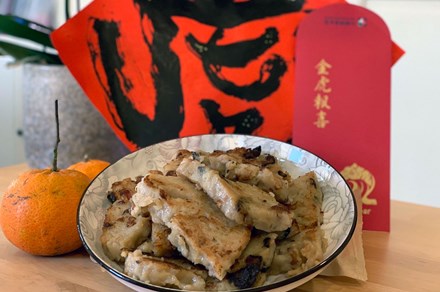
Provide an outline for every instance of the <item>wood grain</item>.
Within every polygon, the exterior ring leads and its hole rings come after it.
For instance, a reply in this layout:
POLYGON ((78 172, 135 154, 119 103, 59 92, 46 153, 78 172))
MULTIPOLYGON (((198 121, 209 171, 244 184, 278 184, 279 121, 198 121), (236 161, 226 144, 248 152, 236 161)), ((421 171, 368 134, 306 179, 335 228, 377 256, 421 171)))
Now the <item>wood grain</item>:
MULTIPOLYGON (((395 201, 391 201, 391 233, 365 231, 363 235, 366 264, 369 280, 365 282, 361 282, 342 277, 318 277, 298 288, 294 291, 372 291, 376 292, 427 291, 440 291, 440 226, 439 222, 440 214, 440 209, 395 201)), ((131 291, 106 272, 98 265, 92 262, 84 249, 60 257, 38 257, 29 255, 12 246, 0 231, 0 291, 41 291, 45 292, 56 291, 131 291)), ((24 164, 0 168, 0 198, 9 184, 21 173, 29 168, 24 164)))

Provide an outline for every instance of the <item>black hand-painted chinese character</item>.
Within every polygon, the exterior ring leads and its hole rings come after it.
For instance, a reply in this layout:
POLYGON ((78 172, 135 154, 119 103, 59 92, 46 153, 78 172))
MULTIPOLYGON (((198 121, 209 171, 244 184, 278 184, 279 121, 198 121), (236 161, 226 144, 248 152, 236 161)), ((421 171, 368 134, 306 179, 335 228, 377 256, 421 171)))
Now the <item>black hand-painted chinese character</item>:
MULTIPOLYGON (((113 109, 113 119, 118 126, 125 131, 127 139, 139 147, 143 147, 160 141, 177 137, 183 125, 185 112, 183 108, 183 94, 180 79, 180 64, 178 56, 170 49, 170 44, 178 32, 178 27, 172 19, 173 16, 183 16, 217 28, 217 35, 213 35, 213 41, 221 36, 222 29, 234 27, 248 21, 300 11, 305 0, 253 0, 236 2, 232 0, 133 0, 140 13, 141 21, 147 18, 151 22, 153 29, 151 41, 144 30, 144 40, 150 50, 152 61, 152 68, 144 68, 151 73, 156 91, 155 117, 152 119, 141 113, 134 107, 127 95, 127 89, 132 86, 130 80, 123 74, 124 58, 118 47, 120 35, 119 23, 109 20, 91 19, 94 31, 98 37, 99 48, 94 48, 91 42, 89 48, 98 78, 107 95, 109 108, 113 109), (101 76, 97 70, 98 62, 104 67, 105 76, 101 76)), ((231 60, 234 64, 228 63, 218 55, 217 60, 212 56, 204 64, 204 68, 213 85, 232 95, 248 100, 260 100, 272 92, 286 70, 284 61, 278 56, 274 56, 262 65, 261 74, 270 74, 269 78, 263 82, 262 77, 248 87, 239 87, 219 75, 219 66, 244 66, 249 60, 238 62, 231 60)), ((225 120, 224 125, 219 124, 213 127, 220 131, 231 123, 239 123, 234 125, 236 132, 246 132, 250 129, 261 124, 261 115, 252 108, 225 120), (239 122, 252 121, 243 128, 239 122)), ((212 124, 215 111, 210 110, 213 103, 205 100, 202 104, 212 124)), ((261 38, 277 41, 276 32, 269 27, 261 38)), ((240 46, 244 47, 253 41, 244 41, 240 46)), ((269 46, 266 46, 255 53, 252 57, 269 46)), ((226 118, 220 114, 219 118, 226 118)))

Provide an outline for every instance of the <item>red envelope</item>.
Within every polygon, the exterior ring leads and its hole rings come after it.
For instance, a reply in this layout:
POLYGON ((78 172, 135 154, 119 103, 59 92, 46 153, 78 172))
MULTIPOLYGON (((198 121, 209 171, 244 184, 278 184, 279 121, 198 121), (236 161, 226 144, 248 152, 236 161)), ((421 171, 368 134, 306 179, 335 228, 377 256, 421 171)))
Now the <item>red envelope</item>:
POLYGON ((390 226, 390 72, 393 60, 397 59, 391 55, 393 46, 388 28, 382 19, 369 10, 349 4, 336 4, 316 10, 304 19, 299 26, 297 37, 293 143, 309 150, 326 160, 341 172, 354 191, 362 194, 364 230, 374 230, 389 231, 390 226))

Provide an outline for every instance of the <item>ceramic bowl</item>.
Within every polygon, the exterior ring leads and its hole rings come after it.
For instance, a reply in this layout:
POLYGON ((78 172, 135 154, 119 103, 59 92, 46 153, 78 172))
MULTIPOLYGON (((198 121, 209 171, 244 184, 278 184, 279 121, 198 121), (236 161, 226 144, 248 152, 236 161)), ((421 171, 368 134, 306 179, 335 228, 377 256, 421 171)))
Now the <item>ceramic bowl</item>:
POLYGON ((144 175, 149 169, 159 169, 167 162, 172 159, 178 149, 213 151, 214 150, 226 150, 238 147, 254 148, 260 145, 263 153, 268 153, 283 161, 290 161, 293 166, 289 171, 293 178, 313 169, 316 174, 324 196, 323 204, 324 220, 322 227, 324 231, 328 244, 323 260, 315 266, 298 275, 288 277, 284 275, 273 277, 264 286, 239 290, 243 291, 287 291, 305 283, 317 275, 346 247, 352 236, 356 225, 357 211, 354 197, 349 187, 341 175, 330 165, 322 159, 304 149, 285 143, 261 137, 230 134, 212 134, 175 139, 150 146, 129 154, 104 170, 90 185, 82 197, 78 211, 78 227, 81 239, 92 259, 100 265, 115 278, 132 289, 139 291, 180 291, 176 289, 160 287, 142 282, 129 277, 123 273, 121 267, 107 257, 104 253, 100 240, 105 213, 110 204, 107 198, 107 193, 113 183, 128 177, 134 178, 140 175, 144 175))

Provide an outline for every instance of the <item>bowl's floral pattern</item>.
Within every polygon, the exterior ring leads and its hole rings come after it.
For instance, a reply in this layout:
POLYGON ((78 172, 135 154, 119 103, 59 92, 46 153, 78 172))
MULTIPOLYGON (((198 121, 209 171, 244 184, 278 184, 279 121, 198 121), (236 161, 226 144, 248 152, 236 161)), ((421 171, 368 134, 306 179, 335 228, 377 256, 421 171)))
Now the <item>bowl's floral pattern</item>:
POLYGON ((229 134, 219 134, 215 135, 205 135, 182 138, 164 142, 150 146, 128 155, 104 170, 90 185, 82 198, 78 212, 78 228, 85 247, 95 260, 114 275, 122 272, 121 267, 107 258, 104 253, 99 239, 106 210, 110 204, 106 197, 108 191, 113 183, 128 177, 134 178, 140 175, 144 175, 149 169, 159 169, 172 158, 178 149, 200 150, 211 151, 218 149, 225 150, 237 147, 244 147, 253 148, 261 145, 263 153, 269 153, 277 157, 282 161, 291 161, 286 166, 293 177, 297 176, 311 170, 315 171, 324 194, 323 210, 324 214, 324 222, 322 226, 328 241, 328 246, 325 256, 325 261, 335 255, 350 238, 356 221, 356 208, 353 196, 349 187, 341 176, 334 168, 318 157, 301 148, 277 141, 260 137, 229 134))

